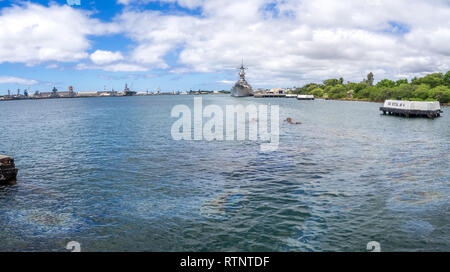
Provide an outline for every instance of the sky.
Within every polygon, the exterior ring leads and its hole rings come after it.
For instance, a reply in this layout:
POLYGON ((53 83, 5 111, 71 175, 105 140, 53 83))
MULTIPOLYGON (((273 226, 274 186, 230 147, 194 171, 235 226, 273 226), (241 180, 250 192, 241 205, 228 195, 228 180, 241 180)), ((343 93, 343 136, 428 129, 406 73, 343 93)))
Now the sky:
POLYGON ((206 90, 229 90, 238 78, 238 71, 242 58, 248 68, 247 79, 254 88, 290 87, 342 77, 347 81, 360 82, 370 72, 374 72, 376 81, 387 78, 395 80, 450 70, 450 0, 208 0, 116 0, 104 1, 82 0, 24 1, 0 0, 0 96, 9 90, 26 89, 48 91, 55 85, 61 91, 72 85, 75 91, 123 90, 126 83, 137 91, 206 90))

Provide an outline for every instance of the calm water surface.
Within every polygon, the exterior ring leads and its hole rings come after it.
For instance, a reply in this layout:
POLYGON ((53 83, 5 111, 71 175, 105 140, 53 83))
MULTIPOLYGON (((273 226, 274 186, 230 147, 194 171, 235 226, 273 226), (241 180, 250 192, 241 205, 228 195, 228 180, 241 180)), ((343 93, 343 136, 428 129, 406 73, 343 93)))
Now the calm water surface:
POLYGON ((377 103, 326 101, 298 101, 294 99, 237 99, 221 95, 203 96, 203 104, 280 104, 280 120, 291 118, 304 124, 296 126, 281 122, 280 146, 277 152, 262 153, 258 142, 173 141, 169 132, 175 119, 170 117, 171 108, 178 104, 193 105, 193 96, 131 97, 0 102, 0 154, 14 155, 19 172, 18 185, 0 188, 0 251, 65 251, 66 243, 73 240, 80 242, 84 251, 365 251, 368 241, 379 241, 384 251, 450 251, 450 176, 449 169, 450 137, 450 111, 445 107, 443 117, 435 120, 402 118, 380 115, 377 103))

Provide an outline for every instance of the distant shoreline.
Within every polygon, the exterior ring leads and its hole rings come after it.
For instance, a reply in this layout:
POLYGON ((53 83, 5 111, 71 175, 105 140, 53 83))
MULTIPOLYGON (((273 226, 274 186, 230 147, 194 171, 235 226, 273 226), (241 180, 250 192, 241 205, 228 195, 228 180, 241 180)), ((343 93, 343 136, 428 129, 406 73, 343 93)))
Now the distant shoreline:
POLYGON ((215 95, 224 94, 222 93, 205 93, 203 94, 162 94, 130 95, 85 95, 87 96, 81 95, 73 96, 67 97, 69 96, 51 97, 0 97, 0 101, 10 101, 31 100, 41 100, 62 99, 69 99, 90 98, 96 98, 117 97, 134 97, 155 96, 188 96, 209 95, 215 95))
MULTIPOLYGON (((383 101, 374 101, 366 99, 362 99, 346 98, 333 99, 331 98, 315 98, 318 99, 327 100, 342 101, 359 102, 366 102, 375 103, 379 103, 383 104, 385 102, 383 101)), ((440 103, 441 106, 445 106, 446 107, 450 106, 450 103, 440 103)))
MULTIPOLYGON (((62 97, 51 97, 31 98, 33 97, 25 98, 16 98, 0 99, 0 101, 9 101, 32 100, 40 100, 59 99, 63 99, 96 98, 119 97, 133 97, 156 96, 188 96, 211 95, 218 95, 222 94, 226 95, 226 93, 221 93, 217 94, 213 93, 207 93, 203 94, 157 94, 141 95, 125 96, 121 95, 109 96, 104 96, 100 95, 96 96, 84 96, 62 97)), ((344 98, 326 98, 320 97, 315 99, 326 100, 339 101, 358 102, 362 102, 377 103, 381 104, 385 101, 374 101, 366 99, 344 98)), ((440 103, 441 106, 445 107, 449 107, 450 103, 440 103)))
POLYGON ((334 98, 336 99, 328 98, 315 98, 318 99, 326 100, 343 101, 358 102, 362 102, 379 103, 384 103, 384 101, 374 101, 366 99, 360 99, 346 98, 348 99, 342 98, 334 98))

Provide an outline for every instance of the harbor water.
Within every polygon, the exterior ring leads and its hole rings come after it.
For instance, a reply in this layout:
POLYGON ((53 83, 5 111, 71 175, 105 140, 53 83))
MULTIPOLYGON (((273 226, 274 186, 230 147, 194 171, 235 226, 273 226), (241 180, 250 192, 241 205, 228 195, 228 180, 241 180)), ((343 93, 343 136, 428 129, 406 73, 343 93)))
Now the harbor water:
POLYGON ((0 102, 0 154, 13 156, 19 172, 17 185, 0 187, 0 251, 63 251, 70 240, 80 242, 83 251, 367 251, 367 243, 374 241, 380 243, 382 251, 450 251, 450 110, 444 107, 442 117, 437 119, 403 118, 381 115, 378 103, 315 100, 234 98, 226 95, 203 95, 203 105, 214 104, 224 107, 229 104, 268 104, 280 106, 280 145, 276 152, 261 152, 259 143, 252 141, 174 141, 171 136, 171 128, 176 119, 170 116, 174 105, 184 104, 193 107, 194 95, 159 96, 11 101, 0 102), (301 126, 281 121, 289 117, 301 126))

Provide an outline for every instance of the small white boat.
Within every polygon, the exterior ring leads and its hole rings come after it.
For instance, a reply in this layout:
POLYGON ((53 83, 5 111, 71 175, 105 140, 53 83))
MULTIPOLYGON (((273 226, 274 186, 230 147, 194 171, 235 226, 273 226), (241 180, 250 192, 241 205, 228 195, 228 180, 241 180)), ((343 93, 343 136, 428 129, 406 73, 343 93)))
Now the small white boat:
POLYGON ((298 95, 297 98, 299 100, 315 100, 315 99, 314 95, 298 95))

